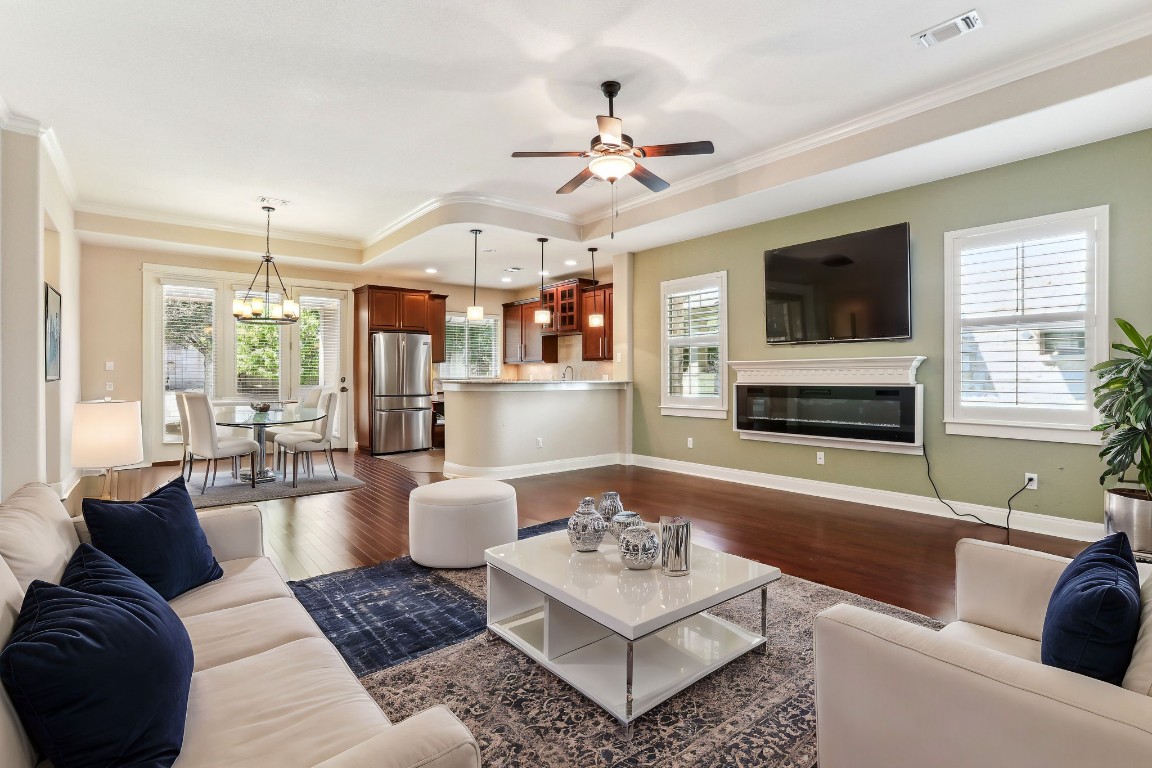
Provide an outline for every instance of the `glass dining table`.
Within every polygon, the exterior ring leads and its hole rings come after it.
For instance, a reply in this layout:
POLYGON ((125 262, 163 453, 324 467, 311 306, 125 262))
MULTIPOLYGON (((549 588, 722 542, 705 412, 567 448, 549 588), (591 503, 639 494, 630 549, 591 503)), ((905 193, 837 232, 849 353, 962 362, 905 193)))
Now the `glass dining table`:
MULTIPOLYGON (((274 470, 266 466, 265 434, 268 427, 283 426, 313 422, 324 417, 326 412, 316 407, 305 407, 295 404, 285 404, 280 410, 256 411, 249 405, 216 405, 213 410, 216 426, 247 428, 253 429, 253 439, 258 443, 257 465, 260 469, 256 479, 258 483, 274 481, 277 476, 274 470)), ((242 471, 241 478, 247 482, 252 477, 249 471, 242 471)))

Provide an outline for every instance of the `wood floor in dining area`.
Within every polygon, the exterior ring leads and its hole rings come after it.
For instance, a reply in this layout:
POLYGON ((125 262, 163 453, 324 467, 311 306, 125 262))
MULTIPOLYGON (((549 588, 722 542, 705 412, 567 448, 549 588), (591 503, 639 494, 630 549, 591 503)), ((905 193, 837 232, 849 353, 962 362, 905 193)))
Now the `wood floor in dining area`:
MULTIPOLYGON (((1085 546, 1080 542, 1021 532, 1007 532, 964 520, 931 516, 783 492, 636 467, 619 465, 511 480, 517 491, 521 526, 568 517, 583 496, 616 489, 628 507, 650 521, 670 512, 691 517, 695 540, 722 550, 779 566, 785 573, 860 594, 947 621, 953 618, 954 547, 957 539, 969 537, 1001 542, 1071 556, 1085 546)), ((441 476, 416 477, 395 463, 362 454, 339 454, 338 468, 362 479, 367 485, 354 491, 262 502, 268 548, 289 579, 295 579, 379 562, 407 554, 407 497, 412 487, 441 476)))

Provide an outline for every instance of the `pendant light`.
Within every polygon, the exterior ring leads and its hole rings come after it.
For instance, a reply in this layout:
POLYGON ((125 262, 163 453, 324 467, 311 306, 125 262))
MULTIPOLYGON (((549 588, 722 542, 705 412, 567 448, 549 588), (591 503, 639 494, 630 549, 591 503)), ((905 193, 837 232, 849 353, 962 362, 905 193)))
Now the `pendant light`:
POLYGON ((266 251, 247 290, 243 299, 233 299, 233 314, 240 323, 270 325, 285 325, 298 321, 300 311, 298 303, 287 298, 288 293, 270 252, 270 215, 275 209, 269 206, 263 206, 267 216, 266 231, 266 251), (275 272, 280 288, 279 298, 272 292, 270 280, 271 272, 275 272), (253 293, 253 288, 260 277, 262 269, 264 274, 264 288, 253 293))
MULTIPOLYGON (((586 317, 587 321, 589 327, 599 328, 604 326, 604 315, 599 312, 594 312, 586 317)), ((599 249, 591 247, 587 249, 590 252, 592 260, 592 279, 593 285, 596 285, 595 274, 595 252, 599 249)))
POLYGON ((483 307, 478 305, 477 299, 478 237, 482 230, 472 228, 471 233, 474 237, 474 267, 473 290, 473 300, 472 305, 467 307, 466 314, 466 319, 471 322, 481 322, 484 318, 484 311, 483 307))
POLYGON ((544 279, 544 244, 548 242, 548 238, 537 238, 541 245, 540 287, 540 299, 542 308, 535 311, 534 316, 534 322, 541 325, 548 325, 551 321, 551 312, 543 307, 544 279))

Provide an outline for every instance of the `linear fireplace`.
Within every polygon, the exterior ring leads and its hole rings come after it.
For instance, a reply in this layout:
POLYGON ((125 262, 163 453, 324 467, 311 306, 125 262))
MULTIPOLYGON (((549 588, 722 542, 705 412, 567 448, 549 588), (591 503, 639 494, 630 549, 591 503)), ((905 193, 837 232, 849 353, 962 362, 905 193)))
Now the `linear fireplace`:
POLYGON ((736 370, 734 428, 743 439, 761 440, 904 453, 921 453, 923 444, 922 385, 915 383, 915 371, 923 357, 771 361, 731 363, 736 370))

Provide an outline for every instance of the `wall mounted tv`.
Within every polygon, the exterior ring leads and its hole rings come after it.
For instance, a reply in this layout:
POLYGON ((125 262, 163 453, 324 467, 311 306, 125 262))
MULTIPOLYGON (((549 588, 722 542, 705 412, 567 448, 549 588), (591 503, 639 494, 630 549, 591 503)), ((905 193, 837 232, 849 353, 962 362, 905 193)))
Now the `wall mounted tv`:
POLYGON ((866 231, 764 251, 766 335, 768 344, 786 344, 911 338, 909 231, 908 222, 866 231))

